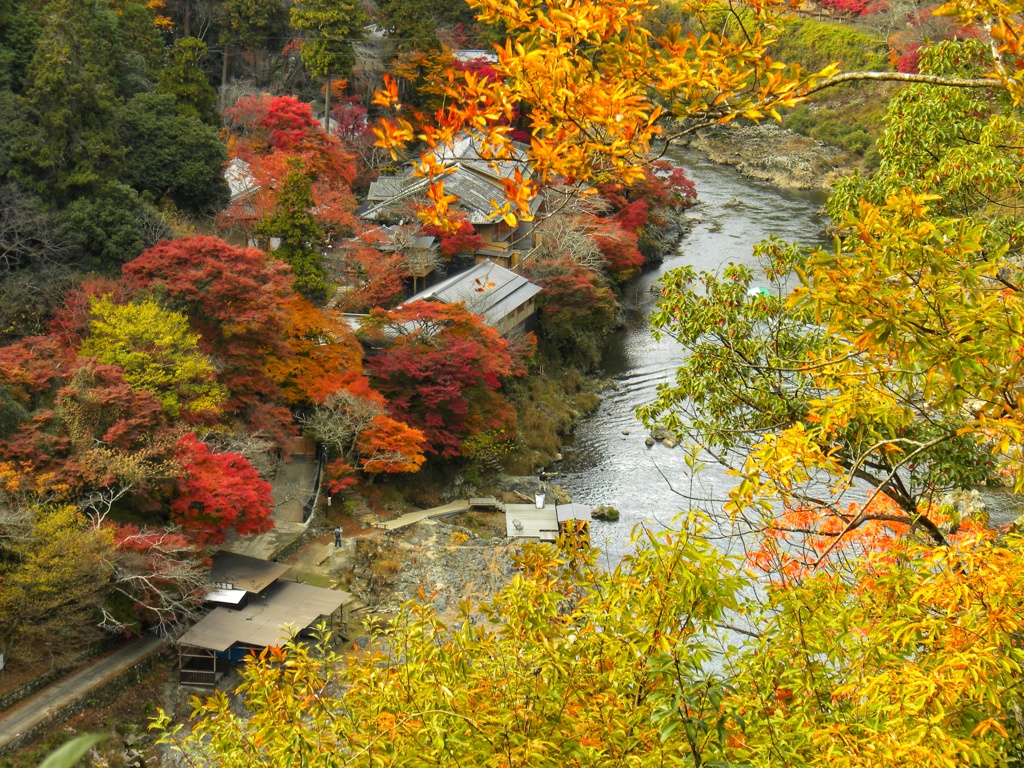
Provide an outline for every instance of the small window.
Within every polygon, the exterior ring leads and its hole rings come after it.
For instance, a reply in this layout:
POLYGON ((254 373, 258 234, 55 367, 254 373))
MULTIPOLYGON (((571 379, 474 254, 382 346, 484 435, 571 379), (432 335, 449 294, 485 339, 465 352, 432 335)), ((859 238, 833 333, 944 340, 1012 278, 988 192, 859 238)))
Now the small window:
POLYGON ((514 230, 502 219, 497 222, 492 239, 497 242, 504 242, 510 239, 514 230))

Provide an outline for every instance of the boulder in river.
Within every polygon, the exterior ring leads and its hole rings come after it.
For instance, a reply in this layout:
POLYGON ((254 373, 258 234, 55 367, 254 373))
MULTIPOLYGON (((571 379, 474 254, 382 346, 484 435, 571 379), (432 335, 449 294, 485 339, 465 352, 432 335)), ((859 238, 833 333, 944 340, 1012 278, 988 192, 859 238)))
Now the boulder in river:
POLYGON ((620 514, 616 508, 608 505, 600 505, 592 509, 591 514, 592 519, 610 522, 614 522, 619 520, 620 514))

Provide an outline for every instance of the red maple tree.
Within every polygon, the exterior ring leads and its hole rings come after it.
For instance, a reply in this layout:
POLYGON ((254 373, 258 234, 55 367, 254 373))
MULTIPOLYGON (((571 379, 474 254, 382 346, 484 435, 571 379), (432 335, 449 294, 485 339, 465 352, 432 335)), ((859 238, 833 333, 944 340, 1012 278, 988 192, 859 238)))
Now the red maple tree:
POLYGON ((485 431, 515 432, 515 412, 501 392, 501 379, 513 373, 514 365, 506 340, 460 304, 452 305, 420 301, 389 311, 374 311, 364 326, 368 336, 384 346, 380 352, 365 362, 374 386, 386 397, 391 416, 423 432, 426 439, 425 450, 447 457, 458 456, 463 442, 469 435, 485 431))
POLYGON ((223 412, 236 414, 254 428, 264 430, 279 440, 292 434, 290 412, 281 406, 281 385, 266 373, 264 361, 273 356, 284 359, 293 354, 286 344, 287 304, 293 297, 291 273, 287 265, 253 248, 238 249, 217 238, 206 235, 161 242, 122 268, 123 281, 132 289, 159 292, 166 305, 185 314, 194 330, 200 334, 200 349, 216 361, 219 381, 230 393, 223 412))
POLYGON ((195 536, 198 542, 216 544, 224 541, 226 531, 233 530, 242 535, 266 532, 273 528, 270 484, 260 478, 256 471, 241 454, 213 452, 192 433, 186 433, 177 442, 176 459, 181 466, 183 475, 177 481, 176 493, 170 505, 172 521, 195 536))

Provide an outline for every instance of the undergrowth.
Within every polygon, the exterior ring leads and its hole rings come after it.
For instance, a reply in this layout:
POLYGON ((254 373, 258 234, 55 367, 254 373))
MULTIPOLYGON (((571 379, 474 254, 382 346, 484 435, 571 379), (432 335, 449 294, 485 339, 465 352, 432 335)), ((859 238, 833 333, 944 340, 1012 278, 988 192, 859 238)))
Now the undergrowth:
POLYGON ((505 469, 513 474, 531 474, 553 460, 563 444, 565 435, 569 433, 578 420, 596 409, 600 401, 593 382, 585 378, 577 368, 571 366, 564 370, 546 367, 545 373, 537 373, 525 380, 515 382, 510 389, 509 395, 517 410, 518 424, 518 437, 515 448, 505 459, 505 469))
MULTIPOLYGON (((864 168, 869 171, 877 167, 878 159, 875 143, 883 128, 888 98, 895 89, 892 85, 865 82, 847 84, 820 92, 809 102, 799 106, 784 115, 783 126, 797 133, 812 137, 862 158, 864 168)), ((888 70, 887 45, 883 38, 850 24, 800 19, 787 22, 782 33, 772 49, 774 59, 788 63, 798 63, 807 71, 818 71, 835 60, 843 71, 872 70, 888 70)))

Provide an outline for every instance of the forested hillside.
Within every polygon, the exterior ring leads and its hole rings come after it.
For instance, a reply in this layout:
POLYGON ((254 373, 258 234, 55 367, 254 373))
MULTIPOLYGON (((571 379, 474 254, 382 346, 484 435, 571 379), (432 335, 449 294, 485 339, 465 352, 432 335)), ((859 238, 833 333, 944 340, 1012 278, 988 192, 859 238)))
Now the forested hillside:
POLYGON ((567 368, 592 369, 600 358, 601 338, 616 324, 616 287, 675 244, 682 211, 693 203, 693 188, 678 168, 659 162, 628 186, 609 177, 586 202, 559 188, 525 274, 543 289, 535 332, 504 337, 460 306, 420 302, 395 307, 415 292, 414 275, 458 273, 485 244, 457 204, 444 221, 418 222, 413 199, 389 221, 363 221, 356 208, 378 174, 403 174, 416 149, 393 154, 374 145, 374 90, 388 82, 402 93, 421 120, 444 93, 438 75, 450 69, 487 80, 497 78, 478 49, 464 62, 452 51, 498 38, 465 7, 393 1, 371 9, 331 2, 5 1, 0 7, 0 143, 0 497, 0 653, 20 669, 82 647, 106 632, 166 631, 195 615, 206 587, 207 556, 228 537, 265 532, 273 526, 270 483, 292 439, 304 434, 322 445, 329 459, 323 481, 332 492, 371 485, 381 475, 492 469, 505 457, 532 472, 556 451, 576 402, 559 378, 567 368), (365 316, 360 341, 344 312, 365 316), (526 375, 546 360, 550 377, 526 375), (425 257, 409 244, 435 242, 425 257), (531 427, 521 439, 520 417, 531 427))
MULTIPOLYGON (((959 1, 941 7, 967 33, 921 51, 916 72, 842 75, 831 64, 816 73, 780 65, 767 54, 782 6, 699 3, 678 11, 690 35, 669 26, 655 39, 645 29, 648 9, 629 0, 596 4, 477 1, 480 17, 512 35, 489 82, 457 75, 435 130, 419 129, 438 153, 456 131, 477 125, 499 149, 512 139, 502 121, 512 103, 527 102, 537 174, 510 195, 520 206, 549 179, 569 177, 581 185, 610 174, 634 179, 661 138, 682 137, 711 123, 768 118, 835 84, 864 80, 910 82, 889 104, 876 175, 844 181, 829 202, 837 233, 834 249, 813 250, 771 240, 759 247, 764 274, 731 265, 716 275, 676 269, 664 279, 656 330, 679 339, 687 350, 676 377, 640 415, 694 447, 692 471, 703 461, 724 462, 739 482, 711 518, 691 512, 662 534, 640 531, 637 552, 608 573, 573 545, 528 551, 514 582, 492 603, 467 608, 464 623, 443 623, 429 607, 410 606, 374 655, 341 665, 331 650, 273 649, 248 668, 240 695, 252 716, 240 717, 225 697, 198 704, 190 737, 171 727, 167 740, 220 765, 274 764, 287 756, 321 765, 969 765, 1018 765, 1021 758, 1021 609, 1024 557, 1019 529, 993 530, 967 514, 950 493, 1004 476, 1021 489, 1020 365, 1024 326, 1020 296, 1020 98, 1024 84, 1018 8, 959 1)), ((379 132, 384 143, 397 149, 417 137, 394 88, 383 97, 395 113, 379 132)), ((426 158, 422 167, 435 178, 433 213, 442 219, 447 203, 443 172, 426 158)))

